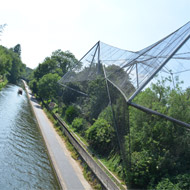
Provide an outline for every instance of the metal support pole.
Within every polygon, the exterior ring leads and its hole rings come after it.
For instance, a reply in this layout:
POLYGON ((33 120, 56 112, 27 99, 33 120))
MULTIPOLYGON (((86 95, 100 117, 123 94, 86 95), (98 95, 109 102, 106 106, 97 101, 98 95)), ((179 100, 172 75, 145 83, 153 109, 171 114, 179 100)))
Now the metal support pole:
POLYGON ((128 149, 129 153, 129 161, 128 159, 129 163, 129 167, 131 170, 131 138, 130 127, 130 123, 129 110, 129 104, 127 104, 127 123, 128 129, 129 143, 128 141, 129 145, 129 151, 128 149))
POLYGON ((171 73, 173 85, 175 90, 176 87, 175 86, 174 76, 173 78, 173 73, 171 73))
POLYGON ((136 61, 136 71, 137 83, 137 90, 139 87, 139 83, 138 70, 138 65, 136 61))
POLYGON ((87 77, 88 77, 91 70, 92 65, 97 51, 99 46, 99 42, 98 41, 97 46, 92 59, 90 63, 90 68, 89 68, 87 77))
MULTIPOLYGON (((120 154, 122 157, 122 164, 124 168, 125 171, 128 172, 126 171, 130 172, 131 168, 131 150, 130 137, 130 133, 129 116, 129 105, 127 103, 125 97, 124 100, 124 104, 127 104, 127 109, 126 111, 124 107, 124 116, 126 116, 125 110, 126 112, 127 110, 127 126, 128 132, 127 130, 129 137, 129 150, 128 155, 130 156, 127 156, 125 150, 124 152, 125 147, 125 143, 124 141, 122 145, 121 139, 122 140, 119 134, 119 133, 116 121, 114 109, 112 103, 110 92, 108 84, 107 75, 106 77, 105 67, 103 66, 104 75, 106 83, 107 91, 111 108, 112 112, 114 127, 116 132, 118 144, 119 144, 120 154)), ((125 135, 125 132, 124 134, 122 130, 122 134, 125 135)), ((111 85, 113 84, 111 83, 110 83, 111 85)), ((118 92, 120 92, 119 90, 118 92)), ((124 137, 123 139, 125 139, 124 137)))
POLYGON ((100 59, 100 40, 98 43, 98 48, 97 46, 98 50, 98 69, 97 73, 100 74, 100 69, 101 65, 99 64, 101 64, 100 59))
POLYGON ((156 111, 154 111, 150 109, 134 103, 130 102, 128 102, 129 105, 134 107, 138 109, 147 113, 159 116, 165 119, 177 124, 182 126, 188 129, 190 129, 190 124, 186 123, 181 121, 165 115, 156 111))
POLYGON ((105 78, 107 91, 110 104, 112 111, 113 119, 114 127, 116 131, 117 139, 119 144, 120 150, 121 152, 121 145, 118 132, 116 123, 114 110, 113 107, 110 93, 108 85, 107 76, 106 75, 105 68, 103 65, 104 76, 105 78))
POLYGON ((135 97, 152 79, 161 69, 174 55, 185 43, 190 37, 190 33, 180 44, 176 47, 168 58, 157 68, 145 82, 138 88, 134 94, 130 97, 128 101, 131 102, 135 97))

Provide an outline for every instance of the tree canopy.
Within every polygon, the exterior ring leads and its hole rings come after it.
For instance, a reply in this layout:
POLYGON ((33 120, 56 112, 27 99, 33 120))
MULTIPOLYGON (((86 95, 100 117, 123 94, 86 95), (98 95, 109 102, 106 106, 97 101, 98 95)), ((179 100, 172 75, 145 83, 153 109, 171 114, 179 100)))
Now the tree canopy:
POLYGON ((29 84, 33 91, 39 95, 42 98, 46 100, 56 99, 59 90, 57 82, 64 74, 75 66, 78 62, 74 55, 70 52, 68 51, 64 52, 59 49, 55 51, 54 51, 50 57, 46 57, 43 62, 38 65, 38 66, 33 72, 31 76, 31 80, 29 84))
MULTIPOLYGON (((19 55, 12 50, 15 48, 8 49, 2 46, 0 46, 0 75, 5 77, 12 83, 16 83, 16 82, 22 75, 25 71, 26 66, 22 62, 19 55)), ((18 46, 17 44, 15 47, 18 46)))

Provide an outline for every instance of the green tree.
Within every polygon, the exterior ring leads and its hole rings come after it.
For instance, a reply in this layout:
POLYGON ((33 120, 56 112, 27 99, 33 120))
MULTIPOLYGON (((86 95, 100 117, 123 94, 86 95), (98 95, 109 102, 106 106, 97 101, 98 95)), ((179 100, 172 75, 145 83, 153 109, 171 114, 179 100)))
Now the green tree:
POLYGON ((38 92, 38 83, 36 79, 32 79, 29 83, 29 85, 32 91, 37 94, 38 92))
POLYGON ((78 61, 77 60, 73 54, 69 52, 68 51, 64 52, 60 50, 55 50, 50 57, 46 57, 43 63, 39 64, 38 66, 34 71, 34 78, 36 78, 38 80, 44 76, 45 75, 49 73, 56 73, 60 76, 62 77, 64 74, 76 65, 78 61))
POLYGON ((12 53, 12 66, 10 70, 10 75, 8 76, 8 80, 12 83, 14 83, 20 78, 22 74, 25 70, 25 66, 20 59, 15 53, 12 53))
POLYGON ((65 114, 64 120, 65 119, 70 125, 77 116, 78 118, 79 112, 79 111, 75 106, 71 105, 66 109, 65 114))
MULTIPOLYGON (((77 64, 77 60, 73 54, 67 51, 65 52, 60 51, 62 50, 55 50, 50 57, 46 57, 42 63, 40 63, 36 69, 35 68, 33 72, 30 76, 30 82, 29 84, 32 90, 33 90, 41 97, 47 99, 51 97, 52 99, 53 95, 47 95, 47 89, 51 89, 51 93, 53 94, 54 94, 54 98, 56 97, 55 94, 55 93, 53 93, 53 84, 50 82, 49 86, 46 81, 49 81, 57 82, 66 72, 77 64), (53 80, 52 76, 54 76, 57 78, 53 81, 53 80), (47 85, 47 87, 42 86, 46 83, 47 85)), ((58 85, 54 83, 55 90, 56 90, 60 97, 61 95, 61 90, 59 90, 59 93, 58 92, 58 85)), ((58 98, 61 99, 61 97, 58 98)))
POLYGON ((39 80, 38 86, 38 90, 39 96, 46 100, 47 100, 57 97, 57 92, 59 87, 57 82, 60 78, 58 74, 55 73, 55 74, 50 73, 45 75, 39 80))
MULTIPOLYGON (((131 140, 131 148, 132 152, 131 161, 131 182, 135 188, 147 188, 148 183, 151 184, 155 184, 165 176, 174 176, 179 173, 183 173, 190 170, 189 164, 190 148, 190 135, 186 129, 171 122, 154 115, 148 114, 134 108, 130 108, 131 140)), ((183 121, 189 122, 189 117, 188 117, 190 106, 188 99, 188 91, 182 91, 178 86, 174 89, 167 85, 168 78, 158 82, 139 94, 134 100, 139 104, 165 114, 182 120, 183 121)))
POLYGON ((181 190, 183 189, 179 188, 179 186, 174 184, 169 180, 171 179, 165 178, 160 182, 159 183, 156 187, 156 190, 181 190))
POLYGON ((60 69, 61 70, 60 75, 62 76, 67 72, 71 70, 73 68, 78 64, 78 60, 75 57, 71 52, 67 51, 64 52, 59 49, 55 51, 52 54, 51 59, 56 63, 57 67, 57 69, 60 69))
POLYGON ((10 56, 6 54, 4 54, 0 49, 0 75, 4 75, 8 74, 12 65, 12 60, 10 56))
POLYGON ((100 114, 103 109, 108 105, 109 101, 107 93, 106 84, 104 79, 100 77, 96 78, 98 79, 89 82, 88 85, 87 89, 87 93, 89 96, 85 105, 84 110, 86 109, 86 111, 89 116, 89 120, 92 124, 93 120, 93 119, 97 119, 99 114, 100 114))
POLYGON ((67 105, 71 105, 71 104, 76 102, 78 97, 82 96, 81 95, 78 91, 80 91, 80 89, 78 85, 76 84, 71 83, 66 85, 68 86, 62 89, 62 101, 67 105))
POLYGON ((17 44, 13 49, 14 52, 20 57, 21 57, 21 45, 19 44, 17 44))
POLYGON ((0 46, 0 75, 4 75, 3 76, 8 78, 9 82, 14 83, 19 79, 25 70, 25 66, 26 67, 22 62, 19 56, 11 50, 6 48, 2 46, 0 46))
POLYGON ((80 118, 79 117, 75 118, 72 122, 72 127, 73 127, 75 131, 79 133, 83 136, 85 135, 85 131, 88 127, 88 125, 87 121, 83 118, 80 118))

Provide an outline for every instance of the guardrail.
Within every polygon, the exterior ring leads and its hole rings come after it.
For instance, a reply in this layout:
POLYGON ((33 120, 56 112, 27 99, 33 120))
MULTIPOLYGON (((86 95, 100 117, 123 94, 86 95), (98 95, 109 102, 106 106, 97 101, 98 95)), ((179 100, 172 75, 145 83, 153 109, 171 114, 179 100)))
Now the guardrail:
MULTIPOLYGON (((111 190, 120 190, 120 189, 116 184, 106 173, 96 162, 90 154, 85 150, 81 144, 68 129, 67 126, 67 124, 59 117, 60 116, 51 112, 54 118, 55 119, 57 120, 62 128, 62 130, 69 139, 72 144, 78 152, 80 155, 91 169, 93 172, 98 178, 104 186, 106 189, 111 190)), ((49 109, 47 105, 45 105, 47 109, 49 109)))

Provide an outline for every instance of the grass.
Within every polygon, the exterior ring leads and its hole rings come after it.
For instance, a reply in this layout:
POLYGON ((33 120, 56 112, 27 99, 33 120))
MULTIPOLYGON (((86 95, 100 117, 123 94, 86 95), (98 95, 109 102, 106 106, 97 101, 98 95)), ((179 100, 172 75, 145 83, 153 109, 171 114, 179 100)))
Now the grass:
POLYGON ((74 134, 77 138, 78 140, 82 141, 82 142, 85 146, 89 147, 89 145, 85 138, 80 135, 80 133, 76 132, 72 126, 73 125, 68 125, 68 124, 66 125, 70 128, 68 128, 70 132, 74 134))
POLYGON ((83 163, 83 174, 86 180, 90 183, 93 188, 93 189, 100 190, 104 189, 103 186, 102 184, 101 186, 101 183, 95 176, 91 170, 86 163, 83 163))

